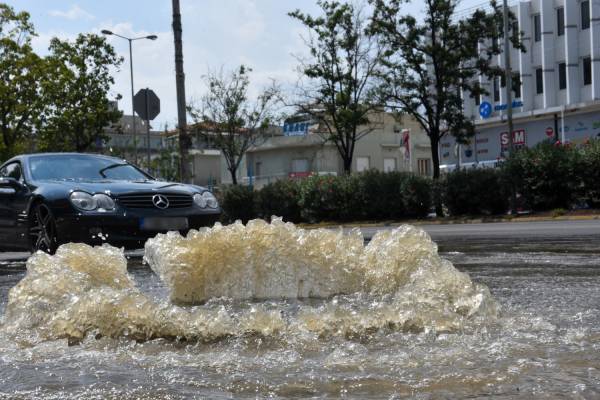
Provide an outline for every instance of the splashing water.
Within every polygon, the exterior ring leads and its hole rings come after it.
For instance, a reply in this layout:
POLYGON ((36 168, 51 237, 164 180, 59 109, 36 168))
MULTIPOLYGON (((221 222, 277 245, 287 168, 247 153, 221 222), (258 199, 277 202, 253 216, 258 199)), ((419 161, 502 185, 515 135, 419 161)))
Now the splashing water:
POLYGON ((451 333, 496 317, 497 306, 486 287, 472 282, 467 275, 456 270, 450 262, 439 257, 436 245, 424 231, 408 225, 376 234, 366 247, 358 229, 348 235, 325 229, 305 230, 277 219, 270 224, 260 220, 192 231, 185 238, 175 232, 157 236, 146 243, 145 259, 168 287, 171 302, 151 298, 138 289, 127 272, 123 251, 109 246, 93 247, 81 244, 68 244, 60 247, 54 257, 38 252, 28 260, 26 276, 11 290, 1 331, 28 341, 68 338, 81 339, 90 335, 142 339, 162 338, 212 341, 227 337, 244 335, 328 337, 332 336, 359 337, 391 330, 417 332, 425 330, 451 333), (188 308, 173 304, 197 304, 188 308), (297 302, 297 306, 290 308, 288 302, 297 302))

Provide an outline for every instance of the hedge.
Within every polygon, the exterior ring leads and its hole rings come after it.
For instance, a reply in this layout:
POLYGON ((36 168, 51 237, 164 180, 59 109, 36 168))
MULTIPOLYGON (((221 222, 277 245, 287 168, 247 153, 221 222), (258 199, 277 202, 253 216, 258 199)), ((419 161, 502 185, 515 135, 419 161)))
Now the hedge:
POLYGON ((251 187, 238 185, 232 185, 225 188, 223 192, 218 196, 221 207, 223 211, 221 219, 225 223, 230 223, 240 219, 244 223, 257 217, 255 206, 255 193, 251 187))
POLYGON ((257 216, 268 221, 273 216, 281 217, 286 221, 297 223, 302 221, 301 214, 301 209, 298 203, 299 191, 299 186, 295 181, 284 179, 269 184, 265 186, 255 194, 255 207, 257 216))
POLYGON ((512 184, 517 192, 523 199, 525 207, 537 211, 550 210, 560 208, 569 209, 572 203, 576 200, 578 192, 582 192, 582 175, 588 173, 581 169, 581 155, 583 150, 547 141, 539 143, 533 147, 518 150, 504 163, 502 167, 506 180, 512 184))
POLYGON ((261 218, 268 220, 273 216, 281 216, 285 221, 298 222, 314 222, 327 221, 338 222, 362 220, 387 220, 407 218, 423 218, 428 214, 431 206, 431 186, 430 179, 403 173, 384 173, 376 171, 370 171, 360 174, 337 176, 313 176, 300 180, 282 180, 266 185, 261 189, 253 192, 249 187, 231 186, 225 189, 220 197, 224 213, 223 222, 231 222, 239 219, 244 222, 253 218, 261 218))
POLYGON ((508 212, 510 193, 513 187, 518 195, 520 207, 537 211, 568 209, 575 203, 586 203, 592 207, 600 207, 600 140, 593 140, 579 148, 546 142, 540 143, 533 147, 518 150, 497 169, 464 169, 451 172, 434 182, 429 178, 398 172, 385 173, 373 170, 357 174, 338 176, 313 176, 300 180, 282 180, 265 186, 260 190, 254 191, 249 187, 233 186, 225 189, 220 197, 224 213, 223 222, 230 222, 239 219, 245 222, 256 217, 269 220, 271 216, 281 216, 285 221, 313 223, 323 221, 339 222, 367 220, 397 220, 427 217, 436 198, 441 200, 451 216, 502 214, 508 212))
POLYGON ((466 169, 454 171, 446 175, 442 183, 442 199, 450 214, 455 216, 464 215, 493 215, 505 213, 508 209, 509 203, 510 191, 501 169, 466 169))

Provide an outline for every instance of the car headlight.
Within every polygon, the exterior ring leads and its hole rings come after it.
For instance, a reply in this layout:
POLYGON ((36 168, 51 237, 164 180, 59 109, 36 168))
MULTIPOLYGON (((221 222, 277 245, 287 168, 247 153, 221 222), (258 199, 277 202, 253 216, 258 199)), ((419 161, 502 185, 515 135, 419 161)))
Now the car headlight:
POLYGON ((210 208, 217 208, 218 206, 218 202, 217 200, 212 193, 211 193, 207 191, 200 194, 198 193, 193 196, 194 203, 200 207, 203 208, 209 207, 210 208))
POLYGON ((98 194, 92 195, 86 192, 80 191, 75 191, 71 193, 69 198, 72 204, 77 208, 86 211, 92 211, 96 210, 101 212, 104 211, 110 211, 115 209, 115 204, 113 199, 107 195, 103 194, 98 194))
POLYGON ((96 201, 98 211, 111 211, 115 209, 115 203, 113 199, 109 196, 105 194, 95 194, 93 197, 96 201))

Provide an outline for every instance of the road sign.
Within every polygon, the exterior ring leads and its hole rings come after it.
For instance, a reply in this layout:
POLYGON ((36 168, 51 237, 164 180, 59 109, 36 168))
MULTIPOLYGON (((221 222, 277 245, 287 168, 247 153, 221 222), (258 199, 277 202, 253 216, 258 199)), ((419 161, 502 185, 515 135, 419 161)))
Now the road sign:
POLYGON ((488 118, 491 116, 492 112, 492 106, 489 102, 485 101, 481 103, 479 109, 480 116, 483 118, 488 118))
POLYGON ((549 126, 546 130, 546 136, 549 137, 553 137, 554 135, 554 129, 550 127, 549 126))
POLYGON ((150 89, 140 89, 134 97, 134 108, 135 112, 139 115, 141 119, 146 120, 153 120, 160 112, 160 100, 156 94, 150 89))

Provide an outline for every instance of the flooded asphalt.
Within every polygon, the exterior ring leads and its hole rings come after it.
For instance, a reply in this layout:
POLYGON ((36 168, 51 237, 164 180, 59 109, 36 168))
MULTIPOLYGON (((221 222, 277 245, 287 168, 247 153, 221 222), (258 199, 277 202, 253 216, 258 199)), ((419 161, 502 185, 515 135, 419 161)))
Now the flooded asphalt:
MULTIPOLYGON (((67 398, 83 399, 284 398, 341 398, 364 399, 413 397, 419 399, 484 398, 600 399, 600 234, 587 228, 576 233, 540 227, 540 231, 519 235, 517 230, 501 235, 486 234, 484 229, 465 235, 430 232, 439 246, 441 256, 451 261, 458 270, 467 273, 474 282, 486 285, 501 308, 496 319, 454 332, 389 330, 358 336, 307 337, 301 334, 273 336, 242 335, 212 342, 191 342, 167 339, 145 341, 89 337, 75 344, 63 339, 31 344, 0 334, 0 399, 67 398)), ((158 277, 135 255, 128 260, 128 271, 142 292, 154 299, 166 299, 169 291, 158 277)), ((6 262, 0 264, 0 316, 4 315, 9 292, 26 274, 24 262, 6 262)), ((302 300, 285 302, 285 311, 300 307, 302 300)), ((305 300, 314 302, 335 300, 305 300)))

